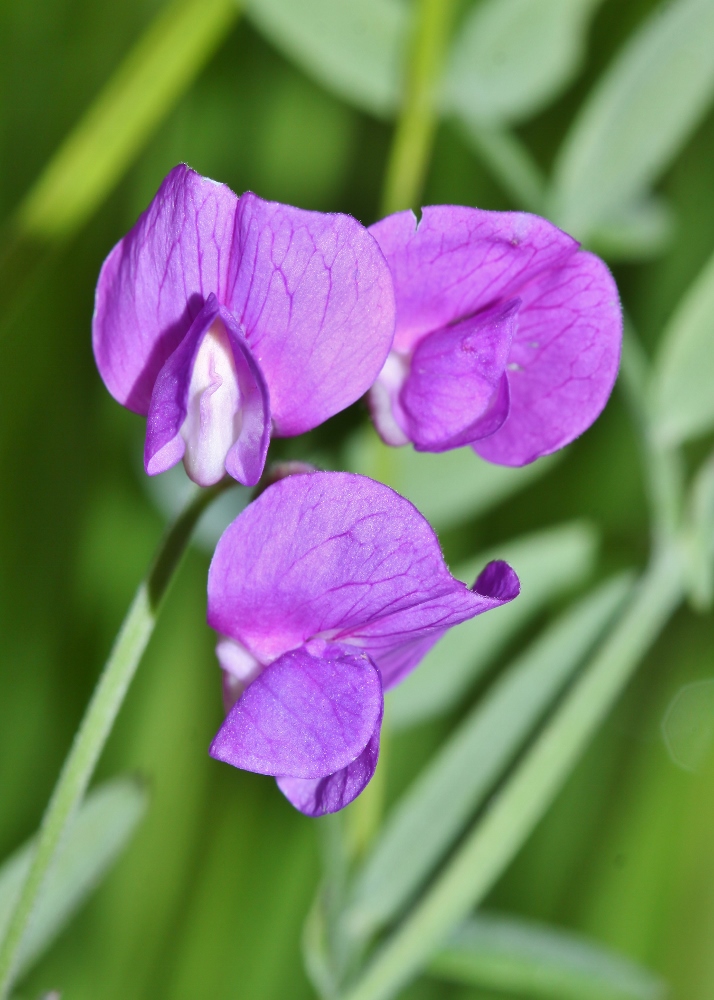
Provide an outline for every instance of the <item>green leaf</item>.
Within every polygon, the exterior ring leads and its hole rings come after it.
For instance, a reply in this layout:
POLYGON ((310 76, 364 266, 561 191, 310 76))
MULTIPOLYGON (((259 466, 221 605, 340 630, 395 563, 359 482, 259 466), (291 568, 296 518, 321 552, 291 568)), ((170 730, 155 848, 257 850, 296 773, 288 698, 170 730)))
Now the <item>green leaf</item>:
POLYGON ((674 216, 670 207, 662 198, 651 196, 622 209, 611 223, 603 223, 594 229, 589 239, 589 247, 612 262, 650 259, 663 253, 667 248, 671 240, 675 226, 674 216))
POLYGON ((714 601, 714 455, 711 455, 703 464, 698 471, 691 486, 683 540, 686 558, 689 595, 690 600, 695 609, 702 612, 710 610, 714 601))
POLYGON ((348 440, 343 457, 344 468, 384 482, 411 501, 438 531, 482 513, 549 471, 558 458, 551 455, 521 468, 509 468, 485 462, 468 447, 457 449, 440 454, 418 453, 410 446, 393 448, 383 444, 372 427, 368 424, 348 440))
POLYGON ((453 734, 391 812, 380 837, 357 878, 345 919, 355 936, 368 936, 395 917, 420 887, 450 848, 542 715, 558 695, 627 596, 632 584, 629 577, 619 577, 602 585, 555 621, 513 664, 453 734))
POLYGON ((586 241, 599 225, 615 219, 620 211, 639 200, 675 156, 705 112, 714 91, 714 6, 710 0, 678 0, 659 6, 624 46, 582 107, 563 144, 555 168, 552 213, 559 225, 586 241))
POLYGON ((444 84, 444 108, 470 121, 492 124, 518 121, 528 117, 547 105, 572 79, 580 67, 584 56, 586 31, 591 15, 602 0, 488 0, 474 6, 461 28, 454 44, 444 84))
POLYGON ((482 554, 456 569, 455 575, 470 585, 487 562, 494 558, 503 558, 514 567, 521 581, 521 593, 514 602, 453 628, 432 648, 417 669, 387 696, 390 727, 403 728, 447 711, 457 703, 465 691, 488 666, 518 630, 539 613, 551 600, 584 580, 593 568, 597 544, 596 534, 590 525, 580 522, 574 522, 499 545, 493 552, 482 554))
MULTIPOLYGON (((146 809, 147 795, 137 780, 121 778, 107 782, 88 795, 72 824, 45 883, 30 925, 20 949, 19 974, 25 973, 50 945, 95 888, 129 842, 146 809)), ((5 931, 32 859, 35 844, 32 839, 5 861, 0 869, 0 941, 5 931)))
POLYGON ((665 445, 676 445, 695 435, 708 431, 714 424, 714 254, 680 303, 665 330, 655 362, 653 378, 652 410, 658 439, 665 445))
POLYGON ((67 237, 87 219, 115 185, 148 138, 192 82, 238 16, 239 7, 235 0, 173 0, 155 19, 52 159, 19 208, 17 224, 22 235, 48 240, 67 237))
POLYGON ((390 1000, 427 965, 451 934, 480 903, 524 843, 560 789, 594 733, 647 650, 682 598, 681 562, 677 547, 662 547, 615 625, 601 644, 533 744, 492 799, 439 876, 390 937, 380 947, 355 984, 344 995, 342 1000, 390 1000))
POLYGON ((246 7, 249 17, 259 31, 289 58, 294 60, 307 74, 344 99, 377 116, 389 116, 397 111, 402 98, 402 70, 410 20, 409 6, 399 0, 260 0, 248 0, 246 7))
POLYGON ((650 971, 620 955, 577 935, 533 922, 504 916, 483 913, 477 915, 459 929, 431 963, 430 972, 438 977, 510 994, 545 1000, 658 1000, 667 992, 664 982, 650 971))

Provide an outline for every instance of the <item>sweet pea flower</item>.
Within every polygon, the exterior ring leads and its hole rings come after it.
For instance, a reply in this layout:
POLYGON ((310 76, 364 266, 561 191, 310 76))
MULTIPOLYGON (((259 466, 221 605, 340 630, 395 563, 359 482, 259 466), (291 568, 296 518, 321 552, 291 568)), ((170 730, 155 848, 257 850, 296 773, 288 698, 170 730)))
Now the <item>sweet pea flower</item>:
POLYGON ((148 417, 144 457, 147 474, 160 474, 182 459, 189 477, 203 487, 219 481, 226 472, 242 483, 253 486, 261 477, 271 432, 287 437, 308 431, 358 399, 372 384, 387 357, 394 331, 393 289, 388 269, 375 240, 353 217, 312 212, 263 200, 249 192, 238 197, 228 188, 180 164, 167 175, 154 199, 130 232, 115 246, 103 264, 97 286, 93 324, 93 348, 99 372, 112 395, 126 407, 148 417))
POLYGON ((342 809, 364 789, 377 766, 384 691, 404 678, 448 628, 513 599, 520 591, 517 576, 505 562, 488 563, 471 589, 451 576, 432 528, 411 503, 381 483, 351 473, 317 472, 291 476, 271 486, 226 529, 215 551, 208 579, 208 622, 220 635, 216 651, 222 668, 228 713, 210 748, 212 757, 243 769, 276 777, 282 793, 302 812, 313 817, 342 809))
POLYGON ((470 444, 484 460, 508 466, 521 466, 565 446, 588 428, 601 412, 613 388, 618 369, 622 335, 622 317, 616 285, 605 264, 548 221, 533 215, 444 205, 425 208, 418 224, 410 210, 391 215, 369 228, 386 256, 395 283, 397 323, 393 348, 369 398, 373 419, 381 438, 389 445, 412 443, 418 451, 440 452, 470 444))

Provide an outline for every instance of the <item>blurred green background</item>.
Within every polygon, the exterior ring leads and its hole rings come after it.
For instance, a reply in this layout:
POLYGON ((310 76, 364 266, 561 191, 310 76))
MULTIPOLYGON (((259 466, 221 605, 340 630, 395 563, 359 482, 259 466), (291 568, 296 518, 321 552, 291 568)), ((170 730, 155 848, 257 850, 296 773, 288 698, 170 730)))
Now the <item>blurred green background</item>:
MULTIPOLYGON (((0 857, 32 834, 117 628, 163 530, 164 516, 142 478, 143 421, 111 401, 96 372, 89 343, 94 284, 105 253, 135 221, 169 168, 180 160, 234 188, 308 208, 350 212, 367 225, 377 219, 393 124, 359 109, 317 82, 258 30, 259 18, 240 16, 185 92, 172 106, 115 187, 81 230, 44 253, 30 252, 23 287, 3 286, 0 407, 0 611, 0 857)), ((270 779, 235 771, 208 758, 206 748, 221 719, 220 683, 204 612, 208 555, 196 547, 187 558, 100 766, 99 778, 129 771, 145 776, 150 790, 150 810, 125 854, 95 895, 21 986, 24 998, 61 986, 65 1000, 197 1000, 278 1000, 313 996, 300 960, 300 933, 320 873, 315 824, 291 809, 270 779)), ((656 969, 670 982, 674 998, 698 1000, 714 996, 714 766, 685 770, 672 759, 661 736, 662 718, 680 687, 714 675, 712 616, 679 611, 544 819, 489 897, 487 905, 583 931, 656 969)), ((7 222, 60 143, 160 8, 153 0, 111 4, 86 0, 2 0, 0 7, 0 217, 7 222)), ((601 420, 543 475, 498 506, 441 532, 451 564, 521 534, 575 518, 587 518, 603 533, 597 574, 644 563, 648 542, 647 511, 637 444, 622 397, 616 392, 601 420)), ((626 306, 650 350, 679 300, 714 249, 714 114, 704 112, 656 183, 674 211, 675 227, 666 246, 649 260, 612 261, 626 306)), ((546 174, 581 103, 618 50, 658 5, 652 0, 607 0, 592 7, 582 63, 546 105, 516 123, 516 132, 546 174)), ((447 117, 438 128, 423 203, 448 202, 497 209, 521 207, 465 139, 462 127, 447 117)), ((393 800, 480 693, 477 687, 449 716, 392 735, 386 770, 387 800, 393 800)), ((319 455, 336 468, 343 462, 343 443, 368 417, 360 402, 304 440, 278 443, 278 455, 319 455)), ((485 997, 467 988, 424 978, 402 994, 410 998, 485 997)), ((688 446, 692 464, 709 451, 710 436, 688 446)), ((463 3, 456 29, 473 6, 463 3)))

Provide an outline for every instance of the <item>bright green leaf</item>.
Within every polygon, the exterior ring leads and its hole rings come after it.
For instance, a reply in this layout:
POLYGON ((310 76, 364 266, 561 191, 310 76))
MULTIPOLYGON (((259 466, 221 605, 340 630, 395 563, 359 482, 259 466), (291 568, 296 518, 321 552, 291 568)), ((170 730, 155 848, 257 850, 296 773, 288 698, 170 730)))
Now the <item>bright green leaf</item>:
MULTIPOLYGON (((24 973, 46 950, 97 885, 128 843, 146 809, 147 797, 142 787, 134 780, 121 778, 103 784, 88 796, 72 824, 41 894, 27 934, 20 950, 19 973, 24 973)), ((4 932, 23 882, 31 864, 34 842, 30 841, 6 860, 0 869, 0 939, 4 932)))
POLYGON ((465 691, 521 627, 543 609, 554 597, 567 591, 587 577, 593 567, 597 542, 595 533, 589 525, 575 522, 501 544, 492 552, 476 557, 455 570, 456 576, 471 586, 482 567, 492 558, 503 558, 514 567, 521 581, 521 592, 518 598, 509 604, 451 629, 426 656, 417 670, 391 692, 387 698, 390 725, 394 728, 403 728, 447 711, 457 703, 465 691))
POLYGON ((672 445, 709 430, 714 422, 714 256, 712 256, 677 308, 664 333, 655 363, 653 386, 652 408, 658 437, 664 444, 672 445))
POLYGON ((552 703, 627 596, 632 582, 621 576, 599 587, 556 621, 514 663, 461 724, 391 812, 382 833, 358 877, 346 920, 353 933, 365 937, 395 917, 442 859, 547 708, 552 703))
POLYGON ((344 468, 382 481, 410 500, 438 531, 480 514, 530 483, 551 469, 558 457, 550 456, 520 468, 509 468, 485 462, 468 447, 457 449, 440 454, 418 453, 410 446, 395 448, 384 445, 370 425, 355 434, 347 443, 344 456, 344 468))
POLYGON ((462 926, 432 962, 429 970, 439 977, 513 995, 545 1000, 657 1000, 667 992, 664 982, 648 970, 620 955, 577 935, 530 921, 481 913, 462 926))
POLYGON ((470 121, 493 124, 522 120, 544 107, 570 82, 582 63, 586 30, 591 16, 601 0, 488 0, 474 6, 462 27, 454 44, 444 86, 444 107, 470 121))
POLYGON ((552 213, 560 226, 586 240, 597 226, 614 219, 621 210, 638 201, 671 161, 703 115, 714 93, 714 4, 709 0, 677 0, 671 3, 661 3, 624 46, 580 110, 566 138, 556 163, 552 213))
POLYGON ((254 24, 268 40, 320 83, 346 100, 369 112, 382 116, 391 115, 399 107, 402 91, 402 66, 409 29, 409 6, 400 0, 261 0, 247 0, 247 13, 254 24))
POLYGON ((714 602, 714 454, 698 470, 691 487, 684 536, 684 549, 687 560, 687 574, 690 601, 697 611, 708 611, 714 602))

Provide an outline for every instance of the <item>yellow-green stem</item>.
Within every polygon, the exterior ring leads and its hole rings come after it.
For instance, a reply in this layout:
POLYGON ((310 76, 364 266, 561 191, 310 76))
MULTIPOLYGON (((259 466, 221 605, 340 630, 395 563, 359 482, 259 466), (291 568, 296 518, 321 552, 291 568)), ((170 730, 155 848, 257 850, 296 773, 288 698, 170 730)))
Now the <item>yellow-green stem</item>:
POLYGON ((438 122, 438 87, 450 36, 455 0, 417 0, 415 28, 406 77, 405 98, 394 136, 387 169, 381 209, 383 215, 409 208, 418 208, 430 160, 434 136, 438 122))

